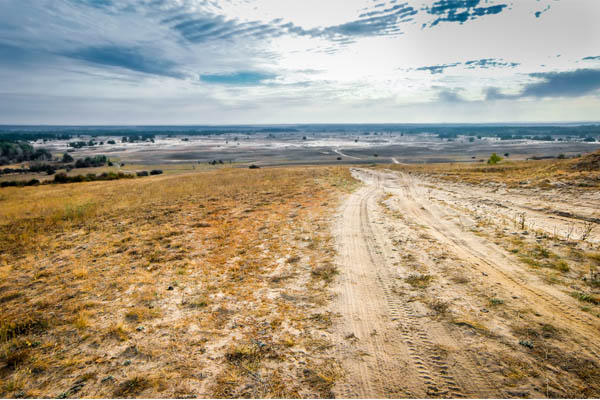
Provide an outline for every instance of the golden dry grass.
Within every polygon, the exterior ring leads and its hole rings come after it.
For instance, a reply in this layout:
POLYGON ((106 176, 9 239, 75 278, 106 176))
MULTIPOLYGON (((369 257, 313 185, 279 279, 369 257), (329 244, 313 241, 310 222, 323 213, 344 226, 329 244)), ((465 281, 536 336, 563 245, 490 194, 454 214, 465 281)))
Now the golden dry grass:
POLYGON ((481 163, 421 164, 409 165, 405 164, 397 165, 386 165, 385 168, 409 172, 431 174, 446 180, 477 184, 492 182, 505 184, 509 187, 534 187, 549 188, 557 184, 571 185, 596 191, 600 185, 600 168, 589 168, 585 166, 590 157, 597 157, 600 153, 596 152, 586 157, 573 159, 563 159, 520 161, 513 161, 505 160, 495 165, 489 165, 481 163))
POLYGON ((251 396, 267 397, 327 396, 335 374, 324 374, 320 365, 311 368, 309 358, 323 350, 314 344, 320 330, 312 328, 311 317, 327 303, 333 251, 328 232, 328 217, 341 194, 356 185, 346 168, 282 168, 253 170, 227 169, 131 180, 1 189, 0 200, 0 396, 55 397, 114 397, 251 396))

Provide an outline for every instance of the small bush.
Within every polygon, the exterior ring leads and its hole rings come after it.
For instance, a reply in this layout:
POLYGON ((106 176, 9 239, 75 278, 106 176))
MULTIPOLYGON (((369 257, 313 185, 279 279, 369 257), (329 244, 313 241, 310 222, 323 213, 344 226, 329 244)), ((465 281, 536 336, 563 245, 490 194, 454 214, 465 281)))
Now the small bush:
POLYGON ((127 380, 120 384, 113 394, 115 398, 133 397, 150 386, 150 381, 146 378, 137 376, 127 380))
POLYGON ((600 305, 600 296, 592 294, 581 292, 574 292, 570 294, 573 295, 571 296, 583 302, 586 302, 597 305, 600 305))
POLYGON ((139 177, 144 177, 149 175, 149 172, 147 171, 139 171, 135 174, 139 177))
POLYGON ((0 321, 0 342, 5 342, 18 336, 31 333, 32 332, 45 330, 48 325, 46 321, 39 316, 35 315, 22 315, 17 318, 10 318, 0 321))
POLYGON ((412 286, 418 288, 424 288, 428 287, 431 282, 433 278, 431 275, 424 275, 412 274, 404 280, 412 286))
POLYGON ((163 171, 158 169, 155 169, 150 171, 150 175, 158 175, 163 174, 163 171))
POLYGON ((65 163, 70 163, 74 161, 74 159, 70 154, 66 153, 64 153, 62 158, 62 162, 65 163))
POLYGON ((315 277, 320 278, 329 283, 338 272, 337 268, 334 264, 327 263, 327 264, 313 268, 311 274, 315 277))
POLYGON ((488 160, 487 163, 490 165, 494 165, 501 161, 502 159, 503 158, 499 156, 495 153, 492 153, 492 154, 488 160))

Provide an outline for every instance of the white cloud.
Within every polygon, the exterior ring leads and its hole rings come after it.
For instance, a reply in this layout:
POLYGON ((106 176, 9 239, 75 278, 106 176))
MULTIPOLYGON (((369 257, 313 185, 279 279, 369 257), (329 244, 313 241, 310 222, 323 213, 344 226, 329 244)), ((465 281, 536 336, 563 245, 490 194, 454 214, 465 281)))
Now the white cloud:
POLYGON ((596 38, 600 37, 600 26, 595 20, 600 13, 600 2, 586 0, 482 1, 472 8, 450 8, 465 2, 346 0, 333 1, 257 0, 203 1, 189 0, 129 1, 93 0, 4 0, 0 5, 0 95, 5 95, 5 107, 0 107, 0 123, 184 123, 309 122, 401 122, 557 120, 596 119, 598 100, 596 91, 580 97, 526 100, 516 98, 526 85, 536 80, 534 73, 559 72, 598 67, 599 62, 581 60, 598 54, 596 38), (200 77, 230 75, 234 84, 208 84, 200 77), (507 97, 490 102, 484 101, 490 87, 507 97), (132 112, 115 112, 127 106, 132 112), (254 79, 237 86, 246 77, 254 79))

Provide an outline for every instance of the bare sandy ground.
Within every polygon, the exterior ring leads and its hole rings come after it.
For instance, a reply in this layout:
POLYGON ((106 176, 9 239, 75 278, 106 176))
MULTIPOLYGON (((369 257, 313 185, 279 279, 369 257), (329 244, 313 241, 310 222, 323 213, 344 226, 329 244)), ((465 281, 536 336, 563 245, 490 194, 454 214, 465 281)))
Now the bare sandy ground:
MULTIPOLYGON (((536 241, 535 233, 514 231, 514 216, 527 211, 527 222, 537 230, 555 234, 556 240, 587 218, 592 218, 600 202, 594 194, 577 202, 566 194, 558 200, 550 194, 535 196, 503 192, 494 187, 480 188, 459 184, 448 185, 398 173, 357 169, 352 172, 364 185, 348 197, 340 210, 335 229, 340 275, 335 303, 339 316, 335 330, 337 337, 336 351, 347 372, 335 389, 337 397, 496 397, 595 397, 599 396, 600 322, 596 309, 585 308, 569 293, 579 285, 573 271, 563 277, 563 284, 549 284, 543 273, 524 264, 506 247, 512 235, 536 241), (487 217, 490 223, 480 228, 477 221, 487 217), (557 215, 556 210, 570 211, 570 216, 557 215), (499 229, 506 239, 494 235, 499 229)), ((589 240, 589 247, 598 241, 597 232, 589 240)))

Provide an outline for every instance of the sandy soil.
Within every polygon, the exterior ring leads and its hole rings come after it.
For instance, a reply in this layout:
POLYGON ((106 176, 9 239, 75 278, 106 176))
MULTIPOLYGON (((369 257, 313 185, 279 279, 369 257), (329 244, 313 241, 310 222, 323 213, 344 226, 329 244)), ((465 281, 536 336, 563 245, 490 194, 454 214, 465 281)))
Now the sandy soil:
MULTIPOLYGON (((335 395, 342 397, 593 397, 599 396, 600 320, 597 307, 585 307, 569 293, 581 284, 576 268, 561 276, 562 284, 549 284, 543 271, 526 266, 508 247, 513 234, 523 241, 542 242, 538 235, 545 229, 560 242, 563 230, 592 216, 600 202, 594 195, 575 203, 565 195, 558 201, 549 192, 542 195, 499 192, 497 187, 477 188, 459 184, 441 185, 425 178, 397 173, 355 169, 352 173, 365 184, 348 197, 339 212, 334 235, 337 242, 339 277, 335 306, 340 315, 334 328, 337 336, 336 352, 348 373, 336 386, 335 395), (514 232, 513 221, 515 214, 525 212, 538 233, 514 232), (557 216, 556 210, 572 212, 571 216, 557 216), (485 227, 478 223, 483 214, 489 220, 485 227)), ((582 247, 593 247, 599 238, 596 233, 582 247)))

